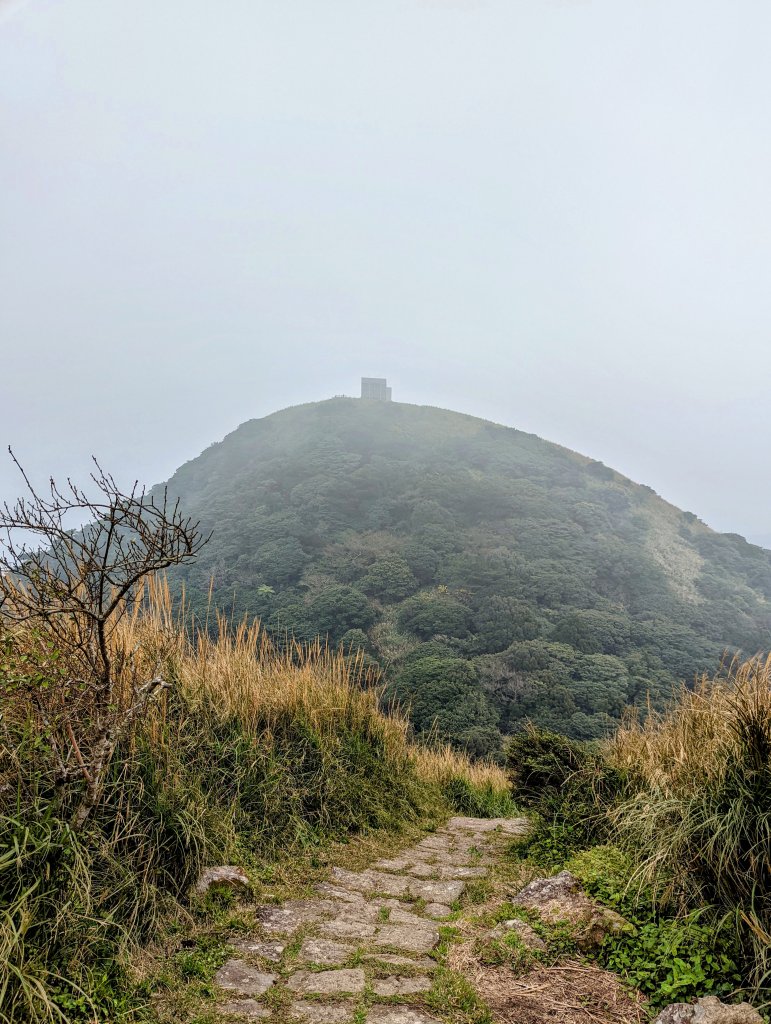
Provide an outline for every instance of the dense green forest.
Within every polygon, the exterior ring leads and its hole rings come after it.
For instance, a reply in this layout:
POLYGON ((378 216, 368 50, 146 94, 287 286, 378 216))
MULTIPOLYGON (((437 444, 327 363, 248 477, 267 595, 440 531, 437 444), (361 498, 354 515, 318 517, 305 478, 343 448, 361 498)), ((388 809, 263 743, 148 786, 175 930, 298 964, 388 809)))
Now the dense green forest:
POLYGON ((195 564, 176 570, 171 582, 199 615, 205 615, 211 589, 214 604, 229 613, 259 617, 278 643, 321 636, 385 670, 389 694, 409 704, 417 731, 434 729, 478 754, 498 753, 502 735, 519 731, 527 720, 581 740, 602 736, 628 705, 666 700, 675 681, 715 668, 726 651, 754 652, 767 647, 771 620, 771 554, 734 535, 721 535, 604 465, 525 433, 472 417, 434 408, 343 398, 296 407, 245 424, 178 470, 167 486, 214 536, 195 564))

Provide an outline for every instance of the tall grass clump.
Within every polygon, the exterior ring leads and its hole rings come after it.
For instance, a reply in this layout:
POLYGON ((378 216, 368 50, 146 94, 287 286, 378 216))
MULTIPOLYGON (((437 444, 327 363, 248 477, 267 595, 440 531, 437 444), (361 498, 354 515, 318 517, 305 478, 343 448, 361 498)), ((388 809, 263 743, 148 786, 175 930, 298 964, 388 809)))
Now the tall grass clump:
POLYGON ((422 780, 436 786, 453 808, 463 814, 482 817, 502 817, 514 815, 516 809, 511 794, 511 788, 504 770, 493 763, 470 761, 468 757, 448 744, 430 742, 427 746, 412 746, 412 755, 417 773, 422 780))
POLYGON ((718 921, 734 929, 742 945, 745 975, 751 988, 768 990, 771 973, 771 659, 758 658, 734 663, 714 678, 703 677, 693 690, 684 688, 670 710, 662 714, 650 713, 643 723, 633 718, 623 724, 606 748, 610 761, 630 777, 634 792, 614 810, 613 817, 619 841, 634 852, 639 866, 637 876, 664 905, 674 904, 683 910, 706 907, 718 921))
POLYGON ((349 835, 382 828, 394 830, 455 809, 498 814, 508 810, 508 786, 500 772, 446 751, 427 751, 411 743, 408 722, 396 709, 384 714, 376 680, 363 680, 361 665, 320 645, 274 647, 256 624, 231 627, 224 619, 200 629, 174 610, 166 585, 153 582, 123 615, 113 637, 117 649, 131 652, 131 678, 161 674, 169 685, 133 722, 115 751, 99 800, 84 823, 78 824, 82 787, 74 776, 62 784, 60 742, 75 674, 42 628, 7 627, 0 644, 0 1023, 132 1018, 133 1002, 126 972, 132 953, 172 915, 189 915, 188 892, 204 865, 239 862, 247 868, 349 835))

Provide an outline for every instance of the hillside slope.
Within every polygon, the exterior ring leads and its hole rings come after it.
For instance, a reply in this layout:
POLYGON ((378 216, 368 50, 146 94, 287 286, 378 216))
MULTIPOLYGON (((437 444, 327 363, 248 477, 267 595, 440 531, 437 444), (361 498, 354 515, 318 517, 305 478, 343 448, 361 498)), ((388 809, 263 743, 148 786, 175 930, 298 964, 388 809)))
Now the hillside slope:
POLYGON ((194 610, 204 611, 211 584, 217 606, 260 617, 276 638, 325 636, 353 652, 359 648, 386 669, 392 694, 410 701, 417 730, 432 728, 480 753, 499 750, 501 734, 517 730, 527 718, 581 739, 600 736, 625 705, 667 696, 675 679, 713 668, 726 649, 754 652, 767 646, 771 616, 771 554, 733 535, 717 535, 696 519, 599 463, 528 434, 465 415, 429 407, 338 399, 288 409, 247 423, 179 469, 167 486, 215 535, 196 564, 176 574, 173 586, 184 584, 194 610))

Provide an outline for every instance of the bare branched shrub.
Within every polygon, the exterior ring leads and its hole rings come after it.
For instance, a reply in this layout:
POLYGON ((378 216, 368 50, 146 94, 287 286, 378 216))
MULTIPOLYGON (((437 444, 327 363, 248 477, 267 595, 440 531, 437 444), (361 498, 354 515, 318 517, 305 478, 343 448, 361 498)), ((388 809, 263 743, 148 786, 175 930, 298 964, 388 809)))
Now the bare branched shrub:
POLYGON ((156 695, 169 685, 163 674, 160 649, 154 671, 148 674, 118 627, 123 616, 131 609, 143 582, 155 573, 194 557, 208 540, 197 524, 163 493, 157 501, 136 484, 125 493, 96 462, 92 480, 95 498, 69 480, 63 489, 51 478, 47 494, 38 493, 11 452, 25 482, 27 494, 14 504, 0 507, 0 615, 9 629, 5 650, 11 661, 20 635, 38 648, 37 665, 45 664, 45 672, 16 671, 3 674, 3 705, 32 715, 49 746, 55 768, 54 786, 63 793, 72 783, 80 783, 80 795, 72 816, 72 827, 80 829, 98 801, 115 748, 156 695))

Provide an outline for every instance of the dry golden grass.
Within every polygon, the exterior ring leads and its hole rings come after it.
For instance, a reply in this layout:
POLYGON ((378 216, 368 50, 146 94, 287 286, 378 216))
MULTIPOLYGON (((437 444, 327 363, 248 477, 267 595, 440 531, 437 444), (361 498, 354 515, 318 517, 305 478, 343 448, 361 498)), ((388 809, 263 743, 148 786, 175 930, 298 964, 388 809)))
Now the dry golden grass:
POLYGON ((412 745, 410 751, 419 776, 426 781, 435 783, 442 786, 457 778, 464 778, 473 786, 480 788, 491 787, 494 791, 506 792, 510 789, 506 773, 499 766, 483 761, 473 762, 467 757, 447 744, 432 745, 428 747, 412 745))
MULTIPOLYGON (((143 600, 122 620, 116 638, 124 649, 140 651, 150 674, 158 661, 183 693, 189 707, 203 706, 224 718, 234 717, 269 740, 273 730, 286 720, 304 718, 320 736, 334 737, 342 720, 354 731, 365 736, 375 727, 390 759, 409 758, 421 780, 441 787, 460 777, 473 787, 505 795, 511 787, 502 768, 487 762, 473 762, 464 754, 439 741, 424 745, 411 742, 409 721, 403 711, 393 705, 383 710, 380 681, 356 662, 319 643, 307 645, 291 644, 284 650, 277 649, 257 623, 232 626, 221 614, 216 616, 216 631, 188 621, 183 608, 176 611, 165 579, 149 581, 143 600)), ((165 722, 163 702, 154 713, 159 726, 165 722)))
POLYGON ((741 744, 741 723, 749 718, 771 721, 771 657, 732 662, 724 672, 715 677, 703 676, 692 690, 684 686, 670 708, 663 712, 650 711, 643 722, 635 715, 626 719, 605 747, 612 763, 644 782, 646 789, 665 797, 684 797, 701 793, 707 783, 719 780, 741 744))

